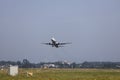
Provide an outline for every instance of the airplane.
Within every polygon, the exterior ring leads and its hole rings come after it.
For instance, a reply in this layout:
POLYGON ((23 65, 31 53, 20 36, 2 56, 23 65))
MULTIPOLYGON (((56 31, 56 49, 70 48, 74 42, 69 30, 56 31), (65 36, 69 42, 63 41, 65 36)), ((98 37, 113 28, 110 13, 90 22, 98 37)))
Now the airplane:
POLYGON ((46 45, 52 45, 50 46, 58 48, 61 47, 65 47, 62 45, 70 44, 72 43, 59 43, 53 36, 51 39, 51 43, 42 43, 46 45))

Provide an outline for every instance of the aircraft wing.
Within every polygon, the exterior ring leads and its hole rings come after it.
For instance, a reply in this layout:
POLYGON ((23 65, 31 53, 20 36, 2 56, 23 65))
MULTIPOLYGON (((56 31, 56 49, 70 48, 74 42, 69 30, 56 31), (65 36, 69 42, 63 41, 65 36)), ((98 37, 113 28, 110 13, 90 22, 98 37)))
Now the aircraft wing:
POLYGON ((58 45, 62 45, 71 44, 70 42, 68 43, 58 43, 58 45))
POLYGON ((50 43, 41 43, 47 45, 53 45, 50 43))

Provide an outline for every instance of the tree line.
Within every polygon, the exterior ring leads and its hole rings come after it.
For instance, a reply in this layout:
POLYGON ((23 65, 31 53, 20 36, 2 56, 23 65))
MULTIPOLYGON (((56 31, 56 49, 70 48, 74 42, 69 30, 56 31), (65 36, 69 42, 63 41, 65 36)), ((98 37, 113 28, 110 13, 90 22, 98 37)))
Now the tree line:
POLYGON ((88 62, 86 61, 82 63, 77 63, 73 62, 71 63, 62 61, 52 62, 44 62, 36 63, 32 63, 28 60, 27 59, 23 59, 23 61, 15 61, 17 62, 13 61, 0 61, 0 67, 8 67, 10 65, 18 65, 20 69, 21 68, 98 68, 102 69, 106 68, 119 69, 120 69, 120 62, 88 62))

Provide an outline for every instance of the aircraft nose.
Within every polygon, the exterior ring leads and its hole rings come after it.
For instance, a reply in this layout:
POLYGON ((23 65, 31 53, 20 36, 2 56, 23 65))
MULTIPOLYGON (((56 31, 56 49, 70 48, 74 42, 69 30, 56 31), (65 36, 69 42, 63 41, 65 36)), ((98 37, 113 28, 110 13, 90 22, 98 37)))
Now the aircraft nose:
POLYGON ((56 41, 55 38, 51 38, 51 40, 56 41))

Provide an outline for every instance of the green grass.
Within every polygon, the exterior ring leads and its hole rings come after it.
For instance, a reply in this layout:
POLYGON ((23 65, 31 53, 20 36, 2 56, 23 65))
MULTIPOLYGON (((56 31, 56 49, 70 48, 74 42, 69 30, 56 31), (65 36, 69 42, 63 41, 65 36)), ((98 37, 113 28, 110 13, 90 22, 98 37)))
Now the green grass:
POLYGON ((19 73, 18 75, 13 77, 7 74, 7 70, 0 71, 0 80, 120 80, 120 69, 19 69, 19 73), (31 72, 33 72, 33 76, 31 77, 29 76, 28 78, 26 75, 26 71, 31 72))

